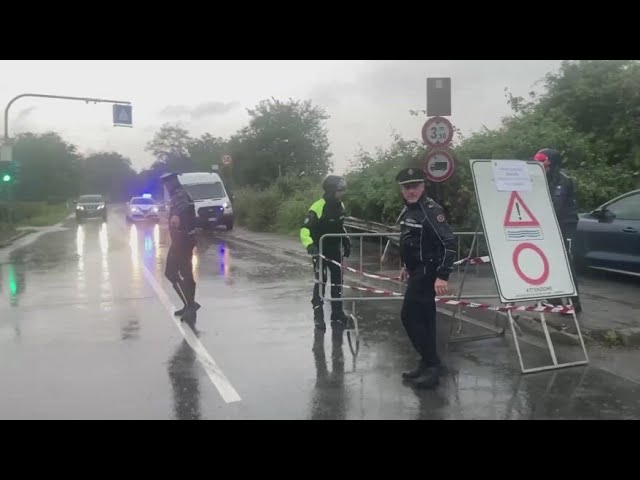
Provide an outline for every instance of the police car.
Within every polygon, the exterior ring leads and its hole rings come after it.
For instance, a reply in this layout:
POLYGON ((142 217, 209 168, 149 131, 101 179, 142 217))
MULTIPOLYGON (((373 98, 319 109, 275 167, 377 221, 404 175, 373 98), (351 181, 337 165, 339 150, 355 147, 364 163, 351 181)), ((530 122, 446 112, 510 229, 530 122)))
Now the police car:
POLYGON ((160 221, 160 204, 154 200, 150 194, 144 194, 143 196, 133 197, 131 199, 127 205, 126 218, 127 222, 144 221, 160 221))

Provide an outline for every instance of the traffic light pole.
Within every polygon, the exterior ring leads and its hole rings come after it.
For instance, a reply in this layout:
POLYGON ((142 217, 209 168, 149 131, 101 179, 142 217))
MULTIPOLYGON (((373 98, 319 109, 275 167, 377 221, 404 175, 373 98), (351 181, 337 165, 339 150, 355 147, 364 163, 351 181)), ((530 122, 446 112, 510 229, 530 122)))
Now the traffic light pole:
MULTIPOLYGON (((4 144, 9 146, 9 110, 13 103, 22 98, 27 97, 46 98, 66 100, 83 101, 87 103, 101 103, 124 104, 129 105, 132 103, 128 101, 120 101, 105 99, 84 97, 66 96, 29 93, 24 93, 11 99, 6 106, 4 113, 4 144)), ((13 195, 11 182, 8 182, 7 189, 8 203, 9 201, 8 216, 9 224, 12 225, 13 195)))

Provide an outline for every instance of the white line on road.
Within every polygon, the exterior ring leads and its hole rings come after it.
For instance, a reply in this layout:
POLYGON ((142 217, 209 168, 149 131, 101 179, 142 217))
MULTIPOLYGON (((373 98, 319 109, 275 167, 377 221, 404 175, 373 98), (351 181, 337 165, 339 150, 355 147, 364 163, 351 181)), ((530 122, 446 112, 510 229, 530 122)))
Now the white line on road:
POLYGON ((152 273, 143 265, 143 274, 146 279, 167 311, 183 337, 194 351, 212 382, 226 403, 238 402, 242 399, 202 344, 189 325, 184 324, 173 315, 174 307, 167 294, 152 273))

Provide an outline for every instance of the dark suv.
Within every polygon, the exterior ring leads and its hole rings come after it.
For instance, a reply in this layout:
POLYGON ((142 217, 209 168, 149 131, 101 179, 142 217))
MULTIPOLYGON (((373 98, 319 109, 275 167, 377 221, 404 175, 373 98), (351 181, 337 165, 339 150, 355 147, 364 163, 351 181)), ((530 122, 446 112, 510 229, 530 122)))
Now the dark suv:
POLYGON ((107 219, 107 210, 105 200, 101 195, 81 195, 78 199, 75 203, 76 203, 75 211, 76 219, 79 223, 88 218, 102 218, 105 222, 107 219))

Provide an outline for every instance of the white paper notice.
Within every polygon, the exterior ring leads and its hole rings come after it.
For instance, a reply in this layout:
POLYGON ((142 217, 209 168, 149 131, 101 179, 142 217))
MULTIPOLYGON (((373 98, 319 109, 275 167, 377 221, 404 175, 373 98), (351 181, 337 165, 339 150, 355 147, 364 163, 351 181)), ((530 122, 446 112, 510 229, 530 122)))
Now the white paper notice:
POLYGON ((492 161, 495 184, 498 191, 522 191, 527 192, 532 190, 532 183, 527 166, 526 161, 510 160, 494 160, 492 161))

